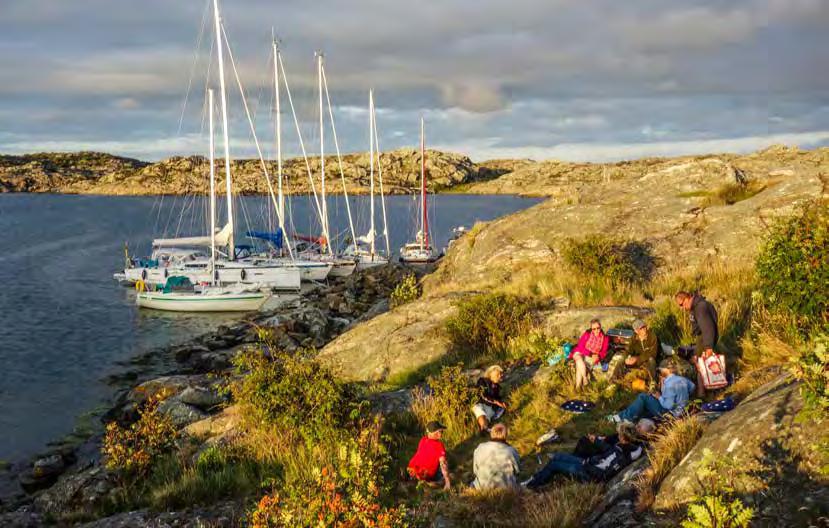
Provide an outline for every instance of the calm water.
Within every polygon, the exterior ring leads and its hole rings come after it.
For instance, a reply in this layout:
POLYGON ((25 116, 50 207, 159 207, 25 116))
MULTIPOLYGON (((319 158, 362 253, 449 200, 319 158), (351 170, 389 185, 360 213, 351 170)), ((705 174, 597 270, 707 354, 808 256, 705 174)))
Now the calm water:
MULTIPOLYGON (((126 241, 134 254, 147 254, 152 237, 203 234, 205 202, 202 198, 113 197, 0 194, 0 460, 14 459, 37 452, 45 443, 71 431, 78 416, 105 402, 112 392, 101 379, 119 370, 118 363, 150 349, 183 341, 235 317, 230 315, 191 315, 139 312, 133 304, 131 291, 116 284, 110 277, 123 263, 123 246, 126 241)), ((492 219, 535 204, 537 200, 506 196, 445 195, 433 197, 430 209, 432 234, 442 248, 455 226, 492 219)), ((386 200, 392 253, 413 235, 417 204, 409 197, 393 197, 386 200)), ((237 200, 239 234, 248 228, 262 228, 272 221, 267 201, 257 196, 237 200)), ((297 232, 316 231, 308 200, 300 197, 290 204, 297 232)), ((347 232, 348 223, 343 200, 334 196, 328 201, 331 234, 347 232)), ((368 201, 362 196, 351 201, 357 230, 364 234, 368 225, 368 201)))

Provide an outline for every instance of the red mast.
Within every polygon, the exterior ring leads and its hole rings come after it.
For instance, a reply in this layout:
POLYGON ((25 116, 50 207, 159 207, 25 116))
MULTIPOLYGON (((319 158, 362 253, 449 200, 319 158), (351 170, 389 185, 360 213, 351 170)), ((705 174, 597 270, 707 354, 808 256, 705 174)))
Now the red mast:
POLYGON ((425 144, 424 119, 421 117, 421 178, 422 218, 423 244, 425 247, 429 247, 428 220, 426 196, 426 182, 425 159, 425 144))

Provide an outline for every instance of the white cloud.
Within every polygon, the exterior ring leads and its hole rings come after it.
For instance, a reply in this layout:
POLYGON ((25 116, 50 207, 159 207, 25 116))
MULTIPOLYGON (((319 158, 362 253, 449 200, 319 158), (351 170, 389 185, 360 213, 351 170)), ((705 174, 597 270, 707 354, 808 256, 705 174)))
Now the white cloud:
POLYGON ((465 153, 476 161, 507 158, 521 159, 605 162, 659 156, 695 155, 713 153, 746 153, 777 144, 791 145, 806 148, 829 144, 829 130, 810 132, 714 139, 637 143, 565 143, 548 147, 521 147, 513 148, 492 146, 496 141, 491 139, 471 144, 448 144, 433 147, 442 150, 465 153))

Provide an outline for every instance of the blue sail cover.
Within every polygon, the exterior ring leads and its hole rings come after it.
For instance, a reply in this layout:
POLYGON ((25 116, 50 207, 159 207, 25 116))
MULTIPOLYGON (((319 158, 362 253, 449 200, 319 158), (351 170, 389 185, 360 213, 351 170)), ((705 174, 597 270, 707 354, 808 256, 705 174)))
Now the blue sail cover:
POLYGON ((281 249, 283 246, 283 233, 281 229, 277 229, 277 231, 272 233, 271 232, 249 231, 246 232, 246 236, 250 238, 258 239, 267 241, 274 245, 276 248, 281 249))

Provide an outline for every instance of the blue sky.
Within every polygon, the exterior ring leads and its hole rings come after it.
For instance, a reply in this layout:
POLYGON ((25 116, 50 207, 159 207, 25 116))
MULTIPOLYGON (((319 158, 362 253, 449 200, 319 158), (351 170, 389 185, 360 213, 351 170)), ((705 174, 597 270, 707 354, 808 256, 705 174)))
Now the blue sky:
MULTIPOLYGON (((464 153, 477 160, 499 157, 522 157, 601 161, 645 156, 725 151, 745 152, 779 142, 807 147, 829 145, 829 4, 824 0, 737 0, 733 1, 605 0, 578 2, 567 0, 423 0, 419 2, 388 0, 269 0, 223 0, 222 5, 225 26, 267 156, 273 151, 270 45, 272 27, 281 38, 285 63, 309 152, 317 152, 314 51, 322 48, 342 151, 368 149, 367 89, 375 88, 382 149, 417 145, 418 118, 426 117, 428 145, 464 153)), ((216 83, 207 0, 83 0, 1 0, 0 5, 0 153, 64 150, 99 150, 146 159, 205 152, 203 88, 216 83)), ((229 91, 233 156, 252 156, 254 151, 237 90, 229 91)), ((297 138, 285 114, 285 154, 298 154, 297 138)))

